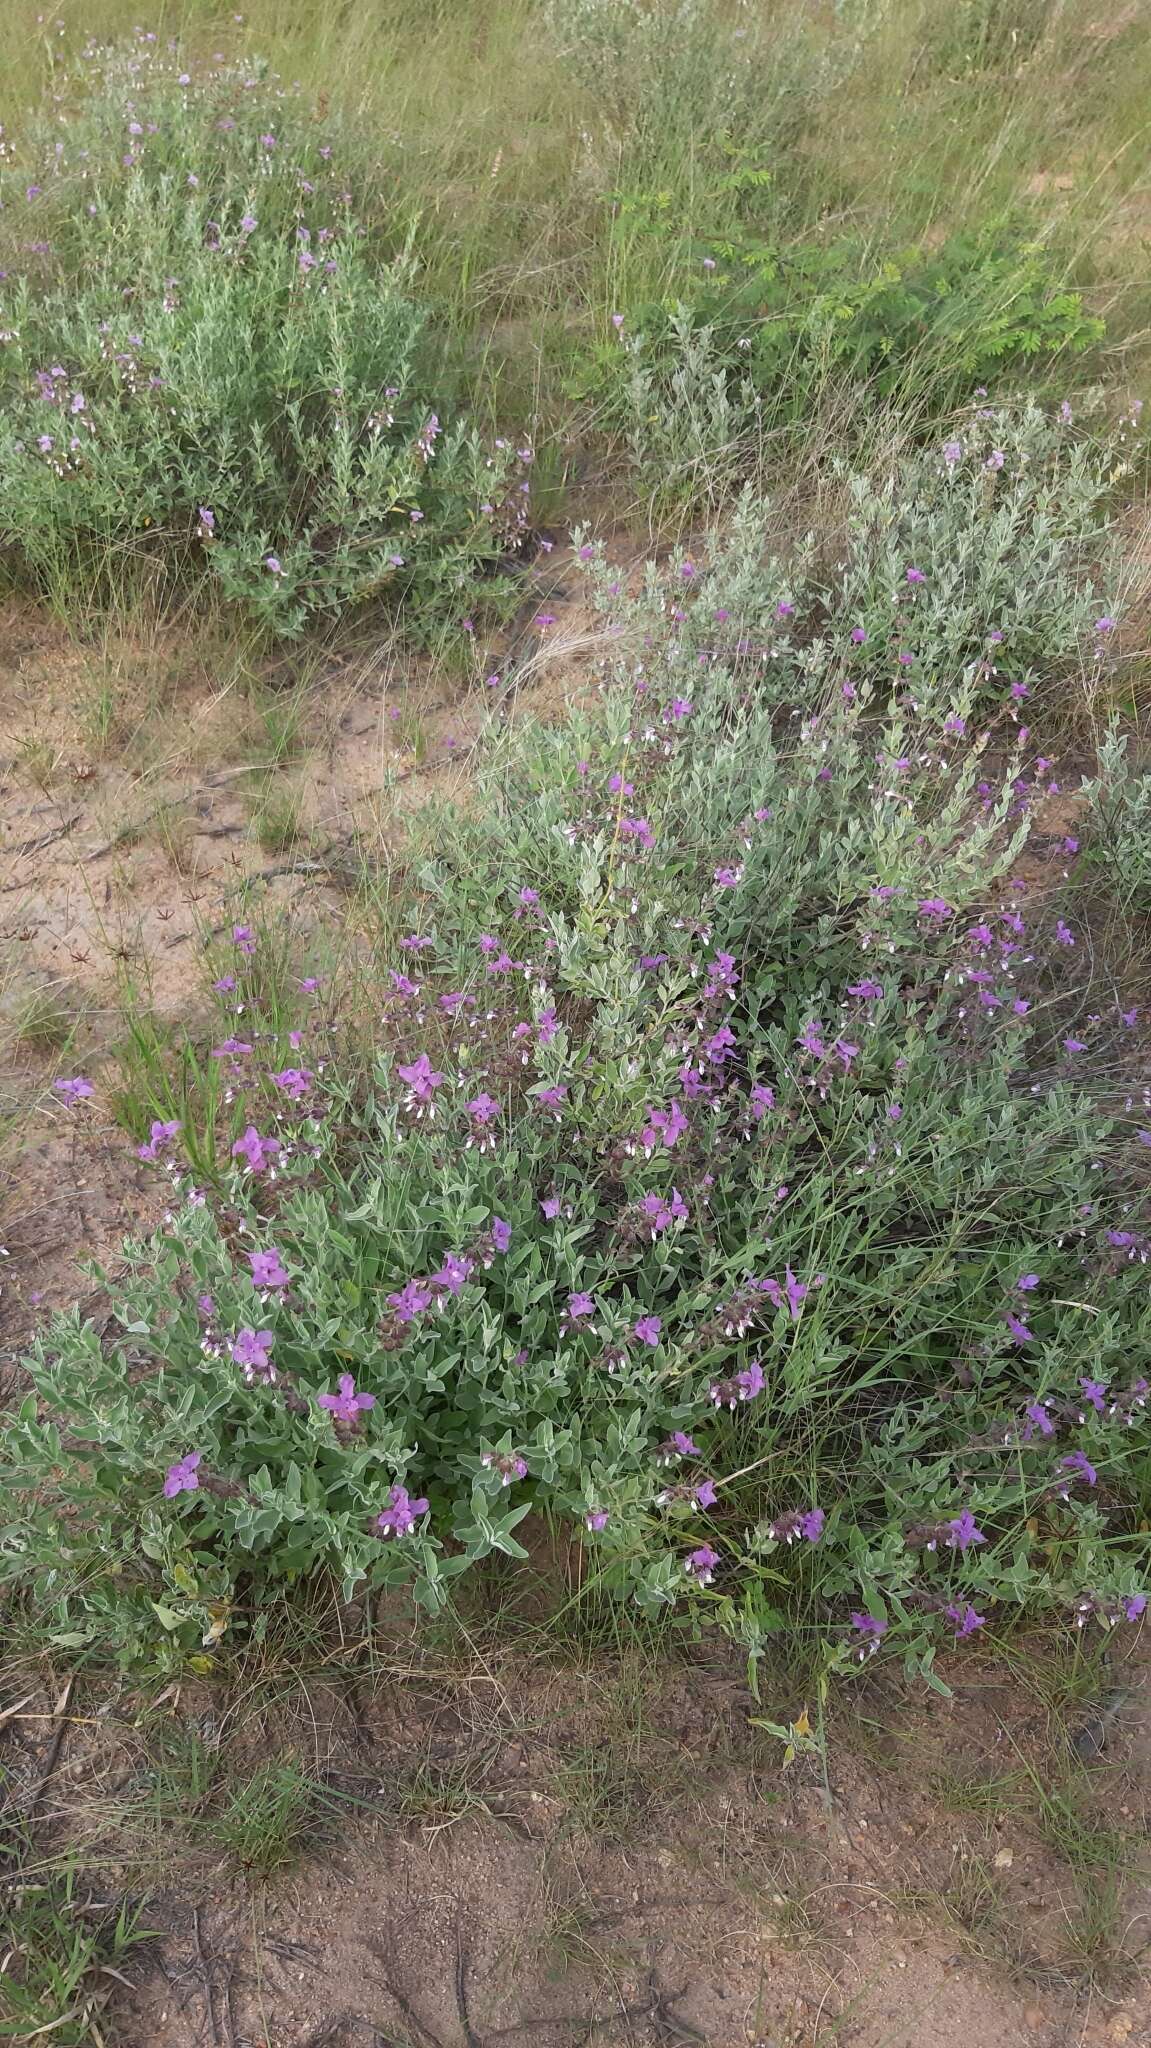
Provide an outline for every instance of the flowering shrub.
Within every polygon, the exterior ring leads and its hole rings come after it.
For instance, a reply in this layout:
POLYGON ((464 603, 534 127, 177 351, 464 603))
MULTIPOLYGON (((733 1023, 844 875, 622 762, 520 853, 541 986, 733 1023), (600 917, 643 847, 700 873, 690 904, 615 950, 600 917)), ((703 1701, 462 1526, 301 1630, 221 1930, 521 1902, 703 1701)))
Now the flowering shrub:
POLYGON ((1038 408, 979 404, 940 432, 932 448, 905 451, 879 473, 839 465, 845 515, 833 551, 812 534, 792 540, 783 559, 774 550, 780 522, 773 507, 745 491, 733 515, 709 537, 702 562, 681 562, 674 596, 654 573, 638 598, 626 600, 610 572, 596 578, 597 603, 614 631, 671 635, 670 654, 688 677, 696 666, 718 664, 773 702, 817 703, 828 690, 901 687, 916 705, 957 714, 956 678, 983 703, 1025 724, 1035 703, 1068 671, 1096 670, 1108 660, 1113 625, 1105 594, 1117 570, 1110 531, 1116 479, 1128 471, 1141 410, 1136 402, 1112 427, 1086 402, 1080 419, 1066 406, 1049 416, 1038 408))
MULTIPOLYGON (((931 422, 981 384, 1005 382, 1044 359, 1079 354, 1102 338, 1103 322, 1085 311, 1080 295, 1064 287, 1046 256, 1031 246, 989 245, 958 237, 932 254, 912 249, 878 263, 870 250, 847 243, 769 248, 738 228, 705 241, 692 257, 696 278, 676 296, 634 308, 588 366, 585 388, 596 401, 597 418, 627 441, 639 472, 666 495, 696 497, 753 470, 764 434, 793 422, 809 428, 823 386, 867 391, 859 414, 865 433, 874 422, 878 400, 892 399, 931 422)), ((670 231, 657 214, 648 230, 657 237, 670 231)))
POLYGON ((295 634, 308 620, 371 599, 419 610, 460 591, 507 553, 527 519, 529 449, 485 448, 464 420, 444 421, 430 376, 412 258, 383 259, 355 220, 339 153, 272 82, 231 70, 181 71, 182 58, 142 53, 96 57, 83 111, 24 162, 8 161, 0 192, 17 245, 0 296, 0 543, 14 569, 54 595, 109 596, 146 561, 211 584, 274 634, 295 634))
MULTIPOLYGON (((930 1677, 937 1648, 1024 1613, 1119 1623, 1143 1611, 1147 1544, 1137 1500, 1148 1479, 1147 1100, 1114 1104, 1094 1081, 1137 1022, 1099 1005, 1080 1037, 1065 1006, 1072 908, 1010 879, 1043 775, 1022 732, 997 770, 971 730, 971 680, 944 710, 849 687, 815 712, 764 700, 718 659, 685 670, 672 621, 608 662, 601 705, 564 728, 495 730, 475 807, 427 815, 409 851, 410 920, 390 966, 373 1069, 327 1042, 320 1011, 285 1038, 258 1014, 259 934, 239 926, 221 994, 227 1168, 216 1185, 192 1185, 176 1162, 182 1133, 158 1118, 142 1151, 172 1177, 169 1220, 153 1243, 129 1247, 110 1331, 57 1317, 29 1361, 34 1386, 6 1436, 2 1570, 53 1615, 57 1638, 130 1655, 197 1656, 317 1567, 344 1586, 407 1586, 428 1606, 493 1549, 515 1557, 530 1509, 577 1525, 595 1581, 649 1607, 696 1601, 757 1652, 774 1630, 813 1630, 835 1669, 890 1647, 930 1677)), ((683 579, 674 564, 663 603, 676 613, 683 579)), ((69 1115, 94 1112, 75 1076, 69 1115)))

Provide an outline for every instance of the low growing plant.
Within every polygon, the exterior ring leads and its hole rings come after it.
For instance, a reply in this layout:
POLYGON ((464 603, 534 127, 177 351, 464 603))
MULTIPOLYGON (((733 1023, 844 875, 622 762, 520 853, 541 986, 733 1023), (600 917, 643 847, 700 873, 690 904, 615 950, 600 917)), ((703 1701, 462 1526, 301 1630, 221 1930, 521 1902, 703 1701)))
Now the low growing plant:
POLYGON ((530 450, 484 445, 465 418, 443 419, 412 253, 379 250, 356 221, 339 153, 271 81, 223 66, 184 72, 180 56, 101 53, 79 114, 1 178, 10 235, 23 235, 0 289, 0 543, 11 573, 71 605, 109 602, 151 569, 164 580, 210 586, 265 631, 282 636, 371 600, 419 619, 435 607, 463 605, 483 572, 485 596, 500 595, 492 576, 528 521, 530 450))
POLYGON ((867 467, 839 459, 830 465, 829 496, 839 495, 839 519, 780 544, 788 514, 747 489, 698 550, 682 553, 671 583, 652 566, 638 596, 627 597, 611 569, 597 570, 594 547, 583 545, 606 631, 662 636, 686 683, 696 667, 717 665, 771 703, 819 704, 828 692, 897 689, 906 705, 953 712, 957 677, 972 685, 978 705, 1025 725, 1069 674, 1096 676, 1111 662, 1113 607, 1106 594, 1119 581, 1113 534, 1116 482, 1135 467, 1140 409, 1137 403, 1112 422, 1101 417, 1098 400, 1075 408, 978 404, 954 417, 929 448, 905 447, 867 467))
MULTIPOLYGON (((474 808, 424 818, 408 851, 411 921, 389 971, 371 1071, 324 1032, 324 989, 306 986, 313 1020, 267 1029, 258 1000, 261 935, 240 925, 220 993, 218 1177, 194 1182, 172 1163, 168 1219, 152 1242, 129 1246, 106 1334, 74 1312, 54 1319, 29 1360, 33 1387, 5 1436, 2 1574, 36 1602, 56 1643, 198 1666, 318 1569, 344 1589, 405 1588, 432 1609, 492 1551, 518 1557, 532 1510, 580 1530, 588 1583, 651 1609, 687 1601, 759 1652, 774 1631, 804 1630, 831 1670, 890 1647, 931 1680, 937 1649, 1027 1616, 1112 1625, 1144 1611, 1148 1480, 1147 1111, 1111 1101, 1100 1074, 1131 1021, 1109 1012, 1075 1028, 1065 963, 1085 957, 1055 898, 1028 889, 1015 867, 1044 778, 1023 730, 996 764, 969 727, 977 677, 931 708, 850 684, 814 708, 762 696, 722 662, 683 664, 674 628, 615 644, 599 705, 564 728, 494 726, 474 808)), ((182 1134, 176 1117, 154 1125, 144 1156, 176 1162, 182 1134)), ((58 1085, 78 1117, 92 1113, 92 1083, 76 1076, 58 1085)))
POLYGON ((1110 897, 1121 914, 1144 913, 1151 910, 1151 768, 1138 766, 1133 758, 1128 737, 1113 721, 1100 741, 1096 774, 1083 783, 1093 830, 1090 869, 1105 876, 1110 897))
MULTIPOLYGON (((696 500, 755 472, 767 435, 809 426, 834 391, 845 419, 857 418, 864 439, 884 406, 928 426, 982 385, 1008 389, 1020 374, 1082 353, 1103 338, 1103 324, 1063 282, 1042 247, 1004 238, 990 242, 958 236, 933 252, 915 249, 884 256, 851 242, 765 247, 752 232, 711 237, 692 252, 693 278, 656 303, 640 304, 615 317, 615 332, 588 364, 581 388, 595 403, 597 421, 626 441, 639 476, 662 497, 696 500)), ((634 240, 642 214, 633 198, 621 213, 621 230, 634 240)), ((648 232, 655 237, 677 231, 657 210, 649 216, 648 232)))

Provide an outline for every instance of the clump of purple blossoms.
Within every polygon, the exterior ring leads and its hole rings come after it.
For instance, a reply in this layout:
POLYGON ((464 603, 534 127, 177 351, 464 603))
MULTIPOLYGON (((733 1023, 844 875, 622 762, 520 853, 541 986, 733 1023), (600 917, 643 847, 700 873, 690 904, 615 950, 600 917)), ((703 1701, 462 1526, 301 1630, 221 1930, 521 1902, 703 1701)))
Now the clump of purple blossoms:
POLYGON ((859 1646, 856 1654, 860 1663, 876 1653, 882 1638, 887 1632, 888 1624, 884 1619, 859 1611, 852 1611, 849 1618, 859 1640, 859 1646))
POLYGON ((163 1491, 166 1498, 174 1498, 181 1493, 198 1490, 200 1486, 198 1471, 202 1454, 197 1452, 191 1452, 168 1468, 164 1482, 163 1491))
POLYGON ((53 1084, 53 1088, 68 1104, 74 1104, 80 1100, 90 1098, 94 1092, 92 1083, 85 1076, 57 1079, 53 1084))
POLYGON ((413 1063, 398 1063, 396 1071, 401 1079, 409 1084, 404 1106, 414 1111, 417 1118, 427 1115, 431 1118, 435 1113, 435 1091, 444 1083, 444 1074, 433 1069, 427 1052, 422 1052, 413 1063))
POLYGON ((397 1483, 391 1487, 388 1504, 376 1519, 376 1527, 382 1536, 399 1539, 409 1535, 414 1528, 417 1520, 428 1511, 429 1503, 426 1497, 411 1498, 403 1485, 397 1483))
POLYGON ((273 1083, 293 1101, 299 1102, 308 1094, 313 1080, 312 1070, 290 1067, 270 1076, 273 1083))
POLYGON ((703 1544, 691 1552, 684 1562, 684 1570, 697 1584, 705 1586, 711 1583, 720 1560, 719 1555, 709 1544, 703 1544))
POLYGON ((276 1371, 270 1357, 275 1335, 269 1331, 257 1332, 248 1328, 242 1328, 230 1342, 229 1349, 233 1362, 242 1367, 246 1382, 251 1383, 257 1373, 265 1374, 269 1382, 276 1382, 276 1371))
POLYGON ((317 1395, 317 1405, 331 1413, 336 1421, 355 1426, 361 1413, 372 1409, 375 1405, 375 1397, 369 1393, 357 1392, 353 1375, 346 1373, 339 1376, 337 1393, 317 1395))
POLYGON ((767 1527, 766 1534, 770 1539, 784 1543, 789 1546, 799 1539, 814 1544, 820 1542, 826 1518, 824 1510, 817 1508, 813 1510, 794 1510, 777 1517, 767 1527))
POLYGON ((985 1544, 986 1538, 984 1534, 977 1526, 970 1510, 965 1508, 958 1516, 946 1524, 946 1541, 949 1547, 965 1552, 970 1546, 985 1544))
POLYGON ((249 1125, 231 1148, 231 1157, 243 1159, 253 1174, 260 1174, 272 1165, 281 1149, 280 1140, 273 1136, 262 1136, 254 1125, 249 1125))
POLYGON ((766 1383, 763 1369, 758 1361, 753 1361, 744 1369, 732 1376, 712 1383, 709 1389, 709 1398, 717 1408, 726 1407, 733 1412, 738 1403, 750 1401, 763 1392, 766 1383))
POLYGON ((137 1146, 137 1156, 144 1160, 155 1161, 173 1138, 178 1134, 182 1127, 179 1120, 163 1121, 155 1120, 151 1123, 149 1140, 137 1146))
POLYGON ((481 1455, 480 1463, 483 1468, 499 1472, 502 1487, 509 1487, 516 1479, 522 1479, 528 1475, 528 1466, 526 1460, 519 1454, 501 1454, 493 1452, 486 1452, 481 1455))
POLYGON ((289 1286, 289 1276, 282 1264, 278 1251, 271 1249, 247 1254, 251 1270, 252 1283, 256 1288, 279 1289, 289 1286))

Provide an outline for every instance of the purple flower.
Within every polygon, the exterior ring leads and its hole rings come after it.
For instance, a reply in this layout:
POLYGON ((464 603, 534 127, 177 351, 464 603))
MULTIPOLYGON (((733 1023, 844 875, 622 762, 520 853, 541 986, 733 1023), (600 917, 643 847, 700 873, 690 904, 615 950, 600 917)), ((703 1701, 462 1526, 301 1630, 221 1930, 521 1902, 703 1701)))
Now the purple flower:
POLYGON ((388 1305, 393 1309, 397 1323, 404 1327, 431 1306, 434 1298, 431 1289, 424 1280, 414 1278, 406 1282, 403 1288, 387 1295, 388 1305))
POLYGON ((430 1059, 426 1052, 422 1052, 414 1062, 407 1064, 397 1062, 397 1072, 400 1078, 409 1084, 408 1105, 418 1104, 421 1108, 434 1103, 434 1092, 443 1084, 444 1078, 443 1074, 432 1069, 430 1059))
POLYGON ((847 994, 868 1001, 876 1001, 882 999, 884 991, 882 985, 870 978, 866 978, 858 982, 847 986, 847 994))
POLYGON ((383 1536, 401 1538, 411 1533, 417 1519, 428 1511, 429 1504, 426 1497, 412 1499, 403 1485, 397 1484, 390 1487, 389 1504, 377 1518, 376 1527, 383 1536))
POLYGON ((861 627, 857 627, 851 630, 850 639, 853 644, 863 644, 867 638, 866 630, 861 627))
POLYGON ((713 1580, 715 1569, 719 1563, 719 1555, 710 1545, 704 1544, 689 1554, 684 1565, 685 1571, 701 1585, 710 1584, 713 1580))
POLYGON ((959 441, 951 440, 944 444, 942 452, 943 458, 949 469, 953 468, 955 464, 959 462, 963 453, 962 445, 959 441))
POLYGON ((647 1114, 648 1121, 641 1135, 641 1141, 646 1151, 651 1152, 661 1145, 666 1149, 673 1149, 681 1136, 689 1130, 689 1122, 681 1102, 676 1099, 667 1111, 648 1107, 647 1114))
POLYGON ((709 1396, 716 1408, 726 1406, 733 1411, 738 1402, 749 1401, 763 1392, 766 1383, 762 1365, 757 1361, 752 1361, 749 1366, 729 1378, 712 1383, 709 1389, 709 1396))
POLYGON ((774 1540, 781 1541, 789 1546, 799 1538, 814 1544, 820 1542, 826 1518, 823 1510, 818 1508, 810 1511, 794 1510, 776 1518, 768 1527, 768 1535, 774 1540))
POLYGON ((346 1423, 355 1423, 360 1413, 375 1407, 375 1397, 367 1393, 356 1393, 354 1376, 346 1373, 339 1376, 337 1393, 317 1395, 317 1405, 332 1413, 335 1418, 346 1423))
POLYGON ((267 1373, 270 1379, 275 1379, 275 1370, 271 1363, 270 1354, 274 1341, 273 1333, 269 1331, 258 1332, 243 1327, 230 1342, 229 1348, 232 1360, 243 1368, 245 1378, 250 1381, 255 1372, 267 1373))
POLYGON ((567 1319, 572 1322, 589 1317, 595 1313, 595 1304, 591 1294, 581 1291, 569 1293, 566 1311, 567 1319))
POLYGON ((481 1455, 480 1464, 485 1468, 499 1472, 502 1487, 510 1486, 514 1480, 525 1478, 528 1474, 528 1466, 526 1460, 519 1454, 501 1454, 493 1452, 486 1452, 481 1455))
POLYGON ((949 1546, 964 1553, 970 1546, 983 1544, 986 1540, 984 1533, 978 1528, 970 1509, 965 1508, 960 1515, 946 1524, 946 1540, 949 1546))
POLYGON ((1076 943, 1074 936, 1064 921, 1060 919, 1056 922, 1055 933, 1058 943, 1065 946, 1072 946, 1076 943))
POLYGON ((986 1618, 978 1615, 971 1604, 950 1603, 944 1610, 946 1616, 954 1623, 956 1640, 961 1640, 968 1637, 985 1624, 986 1618))
POLYGON ((473 1269, 473 1261, 468 1257, 449 1252, 445 1256, 441 1268, 430 1276, 431 1284, 454 1296, 458 1296, 473 1269))
POLYGON ((669 1450, 683 1457, 698 1457, 702 1455, 699 1448, 690 1435, 676 1429, 668 1440, 669 1450))
POLYGON ((1125 1617, 1128 1621, 1133 1622, 1139 1619, 1147 1608, 1147 1596, 1141 1593, 1126 1597, 1123 1603, 1125 1617))
POLYGON ((502 1254, 506 1254, 510 1246, 512 1234, 511 1224, 500 1218, 494 1216, 490 1228, 490 1234, 495 1250, 502 1254))
POLYGON ((1097 1472, 1084 1451, 1076 1450, 1059 1460, 1059 1468, 1074 1473, 1082 1478, 1087 1485, 1094 1486, 1097 1481, 1097 1472))
POLYGON ((742 877, 743 870, 741 866, 719 866, 714 870, 713 879, 718 886, 726 888, 737 887, 742 877))
POLYGON ((251 928, 245 925, 237 925, 233 927, 232 938, 237 950, 245 955, 250 956, 255 952, 257 943, 256 937, 251 928))
POLYGON ((798 1281, 789 1265, 786 1269, 785 1288, 789 1309, 793 1319, 798 1317, 800 1308, 807 1296, 809 1291, 807 1284, 798 1281))
POLYGON ((905 576, 908 583, 914 585, 923 584, 926 580, 926 576, 921 570, 913 566, 906 568, 905 576))
POLYGON ((694 1505, 699 1508, 709 1509, 715 1506, 718 1498, 714 1481, 709 1478, 705 1478, 695 1484, 692 1490, 693 1494, 694 1505))
POLYGON ((92 1084, 86 1077, 77 1076, 70 1078, 56 1080, 53 1084, 54 1089, 70 1104, 91 1097, 94 1091, 92 1084))
POLYGON ((609 1514, 607 1510, 590 1510, 585 1517, 585 1525, 591 1533, 601 1533, 609 1521, 609 1514))
POLYGON ((1007 1325, 1016 1344, 1022 1345, 1034 1341, 1034 1335, 1025 1323, 1018 1318, 1013 1313, 1008 1312, 1005 1318, 1007 1325))
POLYGON ((255 1287, 280 1288, 289 1285, 289 1276, 282 1265, 278 1251, 272 1249, 264 1251, 247 1254, 252 1271, 252 1282, 255 1287))
POLYGON ((1037 1431, 1043 1437, 1054 1435, 1054 1426, 1045 1403, 1037 1400, 1028 1404, 1024 1410, 1025 1424, 1022 1434, 1024 1443, 1030 1442, 1037 1431))
POLYGON ((918 904, 918 914, 923 918, 940 923, 954 915, 954 909, 942 898, 935 897, 921 900, 918 904))
POLYGON ((860 1662, 876 1651, 882 1638, 888 1630, 888 1623, 882 1618, 858 1611, 851 1611, 849 1619, 860 1640, 858 1656, 860 1662))
POLYGON ((561 1205, 560 1198, 554 1194, 542 1199, 540 1203, 541 1212, 546 1220, 554 1220, 559 1216, 561 1205))
POLYGON ((1081 1377, 1079 1383, 1085 1402, 1094 1408, 1099 1415, 1105 1414, 1107 1384, 1090 1378, 1081 1377))
POLYGON ((620 819, 618 829, 621 837, 634 839, 646 850, 651 850, 654 845, 654 837, 649 821, 645 818, 635 818, 625 817, 620 819))
POLYGON ((258 1174, 271 1164, 280 1150, 280 1141, 274 1137, 262 1137, 254 1126, 249 1125, 241 1138, 234 1143, 231 1149, 231 1157, 244 1159, 252 1173, 258 1174))
POLYGON ((641 1212, 650 1226, 653 1239, 677 1221, 685 1220, 688 1215, 687 1206, 677 1189, 673 1187, 668 1198, 656 1192, 650 1192, 642 1198, 640 1205, 641 1212))
POLYGON ((1094 624, 1094 631, 1098 634, 1108 634, 1114 629, 1115 621, 1111 616, 1105 615, 1097 619, 1094 624))
POLYGON ((225 975, 216 980, 212 985, 215 992, 220 993, 229 993, 235 990, 237 985, 235 975, 225 975))
POLYGON ((658 1345, 663 1322, 659 1316, 649 1314, 638 1318, 633 1327, 633 1333, 640 1342, 653 1347, 658 1345))
POLYGON ((181 1129, 181 1124, 178 1120, 158 1121, 151 1122, 149 1141, 137 1147, 137 1156, 143 1159, 155 1161, 163 1149, 181 1129))
POLYGON ((288 1067, 270 1076, 271 1081, 294 1101, 299 1101, 308 1093, 313 1077, 312 1070, 288 1067))
POLYGON ((1033 1291, 1039 1284, 1039 1275, 1031 1273, 1025 1273, 1020 1276, 1015 1284, 1018 1291, 1025 1292, 1033 1291))
POLYGON ((188 1454, 168 1468, 164 1482, 163 1491, 166 1498, 173 1498, 183 1492, 199 1490, 198 1470, 202 1454, 194 1452, 188 1454))
POLYGON ((757 1121, 761 1121, 765 1115, 774 1110, 776 1103, 774 1091, 769 1084, 757 1082, 752 1085, 749 1097, 750 1108, 757 1121))

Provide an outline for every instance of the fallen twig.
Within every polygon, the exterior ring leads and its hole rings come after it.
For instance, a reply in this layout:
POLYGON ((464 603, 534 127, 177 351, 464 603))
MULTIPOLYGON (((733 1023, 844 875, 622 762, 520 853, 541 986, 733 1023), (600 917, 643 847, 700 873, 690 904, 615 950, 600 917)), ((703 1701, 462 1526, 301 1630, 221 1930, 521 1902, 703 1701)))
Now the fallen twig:
POLYGON ((215 2012, 210 1971, 203 1949, 200 1930, 198 1908, 194 1906, 192 1915, 196 1957, 203 1983, 209 2024, 214 2048, 221 2048, 220 2036, 215 2012))

